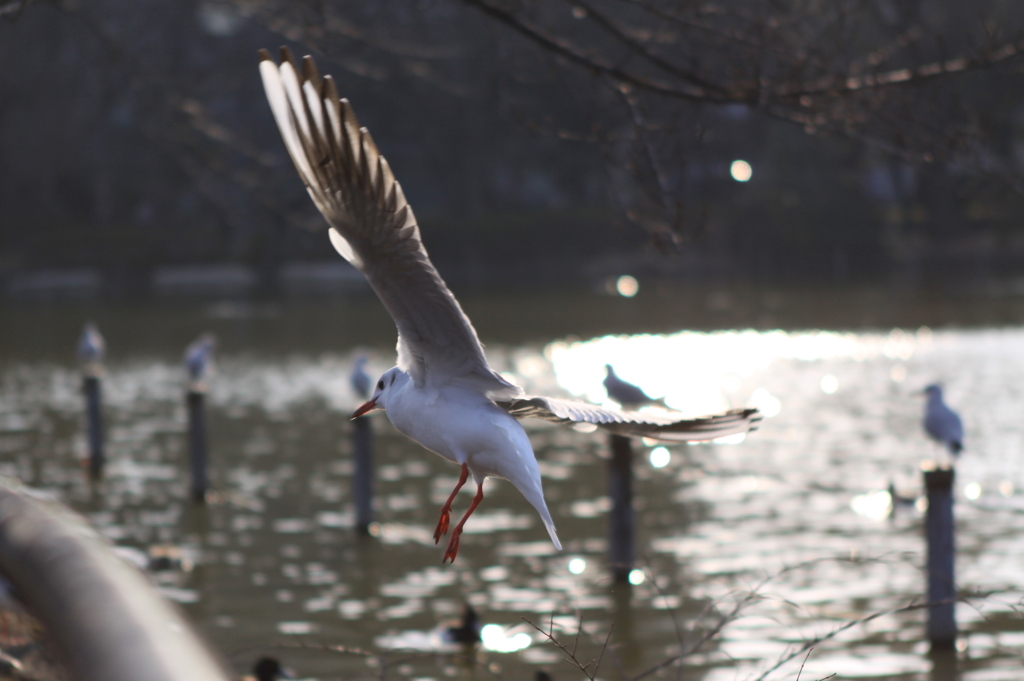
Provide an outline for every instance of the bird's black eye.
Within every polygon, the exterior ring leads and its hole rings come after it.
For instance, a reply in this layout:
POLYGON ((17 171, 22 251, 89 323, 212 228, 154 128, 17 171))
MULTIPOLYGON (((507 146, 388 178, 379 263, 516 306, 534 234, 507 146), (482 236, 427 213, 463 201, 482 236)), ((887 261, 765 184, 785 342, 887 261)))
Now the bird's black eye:
POLYGON ((383 380, 379 380, 377 385, 377 389, 382 390, 384 386, 383 380))

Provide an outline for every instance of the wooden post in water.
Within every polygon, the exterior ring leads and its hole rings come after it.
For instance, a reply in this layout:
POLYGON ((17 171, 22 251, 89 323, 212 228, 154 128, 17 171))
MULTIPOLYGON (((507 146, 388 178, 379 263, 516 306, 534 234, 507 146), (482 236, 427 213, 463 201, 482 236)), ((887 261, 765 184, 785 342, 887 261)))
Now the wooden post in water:
POLYGON ((635 561, 634 532, 632 450, 630 438, 612 433, 609 437, 610 458, 608 467, 609 493, 612 505, 609 516, 609 561, 614 583, 627 583, 635 561))
POLYGON ((87 322, 78 341, 76 351, 82 367, 83 379, 82 388, 86 405, 86 426, 89 451, 89 473, 94 480, 101 477, 105 461, 102 413, 102 401, 101 378, 104 374, 103 361, 105 354, 105 341, 95 322, 87 322))
POLYGON ((102 418, 102 404, 101 371, 99 365, 94 365, 85 372, 82 389, 85 397, 87 434, 89 453, 89 474, 94 479, 101 478, 105 462, 103 423, 102 418))
POLYGON ((955 551, 952 489, 954 480, 954 471, 948 468, 923 472, 928 504, 925 526, 927 543, 928 599, 929 603, 927 633, 933 650, 954 649, 957 632, 955 617, 956 587, 955 582, 955 551))
POLYGON ((191 479, 191 497, 198 502, 205 502, 208 485, 208 473, 207 420, 205 400, 208 389, 207 381, 213 371, 213 354, 217 343, 216 337, 208 332, 203 334, 185 349, 184 364, 189 380, 186 398, 186 403, 188 414, 188 433, 191 479))
POLYGON ((186 397, 186 402, 188 414, 188 434, 190 469, 191 476, 190 493, 193 500, 204 503, 208 486, 208 459, 206 414, 205 401, 206 391, 200 386, 193 384, 188 391, 186 397))
POLYGON ((352 420, 352 437, 354 468, 353 477, 353 493, 356 514, 355 526, 358 531, 365 534, 369 534, 369 527, 373 520, 373 436, 370 418, 362 416, 352 420))

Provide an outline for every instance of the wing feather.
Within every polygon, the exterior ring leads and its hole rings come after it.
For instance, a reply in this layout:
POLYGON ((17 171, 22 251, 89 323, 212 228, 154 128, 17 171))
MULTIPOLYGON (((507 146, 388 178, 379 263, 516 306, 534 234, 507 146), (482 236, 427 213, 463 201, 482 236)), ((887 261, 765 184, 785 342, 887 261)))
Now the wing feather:
POLYGON ((580 402, 547 397, 530 396, 497 403, 517 419, 536 418, 556 423, 590 423, 617 434, 677 442, 686 441, 705 441, 755 430, 762 418, 760 412, 753 408, 731 410, 723 413, 696 418, 680 419, 668 415, 615 410, 580 402))
POLYGON ((506 399, 523 395, 521 390, 491 371, 473 326, 430 261, 412 210, 386 160, 381 156, 368 130, 361 128, 348 102, 339 98, 334 81, 328 76, 321 79, 311 58, 305 57, 300 69, 290 51, 282 47, 280 64, 275 63, 268 52, 260 51, 260 70, 270 106, 286 147, 314 203, 331 226, 331 242, 339 253, 362 271, 396 323, 399 335, 399 365, 421 386, 428 383, 457 383, 480 390, 493 398, 506 399))

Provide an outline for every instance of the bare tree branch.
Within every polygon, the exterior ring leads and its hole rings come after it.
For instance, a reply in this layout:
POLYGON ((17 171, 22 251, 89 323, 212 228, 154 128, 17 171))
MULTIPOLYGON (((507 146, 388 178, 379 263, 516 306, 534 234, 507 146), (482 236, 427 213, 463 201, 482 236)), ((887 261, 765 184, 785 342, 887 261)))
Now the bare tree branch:
POLYGON ((10 0, 10 1, 0 5, 0 18, 12 23, 18 20, 27 6, 37 0, 10 0))

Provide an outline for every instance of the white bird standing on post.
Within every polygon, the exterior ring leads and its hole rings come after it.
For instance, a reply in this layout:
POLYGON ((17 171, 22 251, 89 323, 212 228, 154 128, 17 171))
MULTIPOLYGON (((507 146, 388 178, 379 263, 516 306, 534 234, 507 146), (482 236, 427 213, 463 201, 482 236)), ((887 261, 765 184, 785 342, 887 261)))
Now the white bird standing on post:
POLYGON ((929 437, 946 448, 952 457, 958 457, 963 448, 963 427, 959 415, 944 403, 942 387, 936 383, 926 387, 924 391, 927 398, 923 423, 924 429, 929 437))
POLYGON ((350 385, 354 393, 360 398, 364 400, 370 396, 370 389, 372 385, 372 380, 365 370, 368 359, 365 355, 359 355, 356 359, 350 377, 350 385))
POLYGON ((509 480, 536 509, 557 549, 561 547, 543 493, 539 468, 528 437, 516 419, 531 416, 562 423, 588 421, 618 433, 679 441, 712 439, 750 430, 761 417, 755 409, 738 410, 714 416, 684 421, 619 411, 552 398, 530 397, 490 368, 473 326, 433 266, 422 243, 418 225, 399 185, 366 129, 360 127, 347 100, 340 99, 331 77, 321 78, 308 55, 299 67, 287 48, 281 48, 282 64, 275 63, 267 51, 261 50, 260 68, 267 97, 286 147, 310 195, 330 226, 329 237, 336 250, 363 273, 395 321, 398 330, 397 365, 383 374, 369 400, 355 411, 354 418, 376 409, 384 409, 395 428, 424 447, 461 466, 460 480, 442 507, 434 535, 436 544, 449 530, 452 501, 471 473, 478 487, 468 511, 453 529, 442 562, 456 559, 464 524, 483 499, 483 481, 488 475, 509 480))
POLYGON ((213 371, 213 354, 216 347, 216 336, 211 333, 205 333, 187 347, 184 356, 184 364, 189 377, 192 388, 201 390, 205 390, 205 383, 213 371))
POLYGON ((94 322, 90 321, 85 324, 82 334, 79 339, 77 347, 77 354, 80 361, 83 365, 101 364, 105 355, 105 341, 97 326, 94 322))

